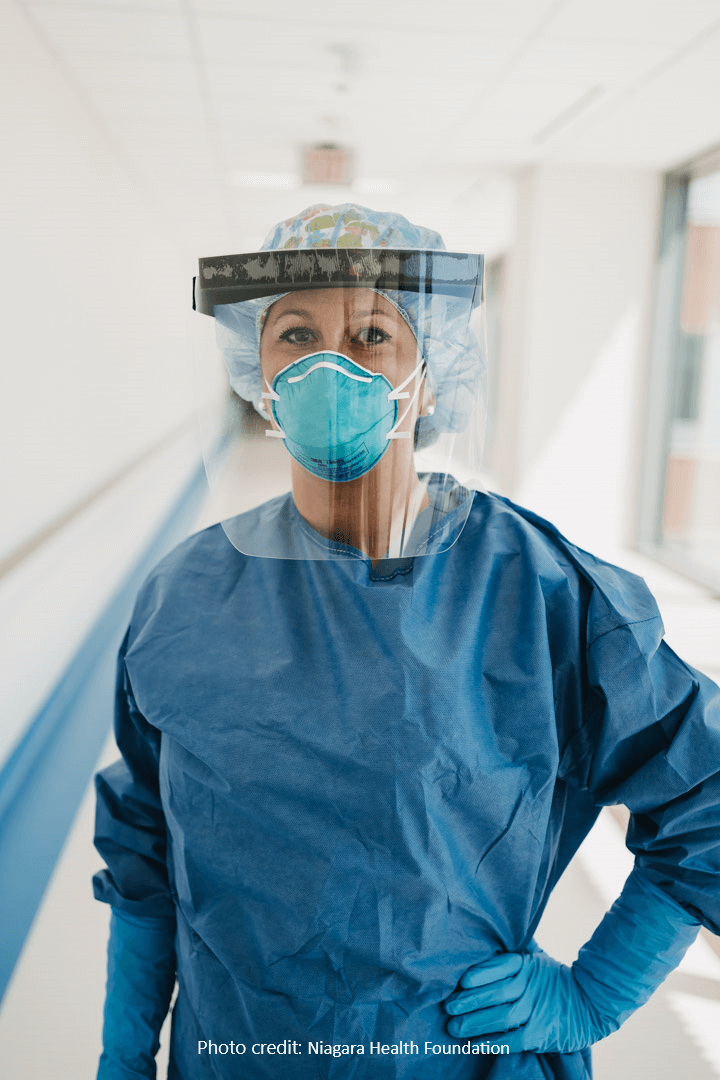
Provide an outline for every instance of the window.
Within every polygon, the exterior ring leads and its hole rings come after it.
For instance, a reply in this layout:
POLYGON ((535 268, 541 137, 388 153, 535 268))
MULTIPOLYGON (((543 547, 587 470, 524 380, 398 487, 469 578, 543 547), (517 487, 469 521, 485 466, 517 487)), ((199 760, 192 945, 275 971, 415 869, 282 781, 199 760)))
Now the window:
POLYGON ((720 161, 717 156, 686 171, 668 176, 666 182, 656 289, 656 304, 641 522, 641 547, 712 588, 720 590, 720 161))

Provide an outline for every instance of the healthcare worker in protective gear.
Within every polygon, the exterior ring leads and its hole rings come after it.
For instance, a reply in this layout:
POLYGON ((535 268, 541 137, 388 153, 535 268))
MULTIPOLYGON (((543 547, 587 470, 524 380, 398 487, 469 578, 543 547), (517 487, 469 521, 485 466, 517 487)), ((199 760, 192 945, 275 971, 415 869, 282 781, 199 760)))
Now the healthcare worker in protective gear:
POLYGON ((470 319, 480 299, 481 259, 445 252, 439 236, 392 215, 351 206, 311 208, 273 230, 261 253, 201 261, 196 316, 213 328, 232 387, 264 417, 265 431, 207 458, 211 484, 263 477, 264 455, 278 452, 289 467, 287 493, 244 510, 189 539, 159 564, 140 593, 119 663, 116 733, 122 761, 98 774, 97 846, 109 867, 95 877, 96 897, 113 905, 101 1079, 153 1077, 159 1029, 177 978, 168 1076, 176 1080, 234 1077, 351 1078, 590 1078, 590 1046, 623 1023, 679 962, 701 924, 720 933, 720 691, 666 647, 658 609, 642 580, 580 551, 540 517, 472 486, 472 433, 479 429, 483 356, 470 319), (539 950, 532 939, 551 891, 604 805, 628 805, 635 867, 616 903, 569 968, 539 950))

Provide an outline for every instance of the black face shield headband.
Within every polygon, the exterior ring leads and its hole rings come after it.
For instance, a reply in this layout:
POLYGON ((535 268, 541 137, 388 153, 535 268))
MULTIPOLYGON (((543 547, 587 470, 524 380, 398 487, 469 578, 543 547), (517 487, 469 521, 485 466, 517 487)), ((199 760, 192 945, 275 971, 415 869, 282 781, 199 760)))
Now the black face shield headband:
POLYGON ((483 262, 483 255, 450 252, 389 249, 327 249, 275 250, 199 259, 199 276, 193 280, 193 309, 212 316, 216 304, 228 304, 281 293, 324 288, 366 288, 383 291, 404 291, 451 295, 468 299, 474 308, 480 303, 483 262))

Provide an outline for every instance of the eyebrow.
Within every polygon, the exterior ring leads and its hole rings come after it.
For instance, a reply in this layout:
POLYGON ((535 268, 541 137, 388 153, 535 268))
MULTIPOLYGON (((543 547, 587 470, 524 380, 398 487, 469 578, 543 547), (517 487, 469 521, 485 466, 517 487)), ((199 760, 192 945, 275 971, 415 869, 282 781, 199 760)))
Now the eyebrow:
POLYGON ((290 315, 299 316, 305 318, 312 318, 313 314, 309 311, 304 309, 288 309, 288 310, 274 314, 274 319, 279 319, 286 315, 290 315))
MULTIPOLYGON (((306 309, 288 309, 273 316, 277 320, 287 315, 292 316, 297 316, 310 319, 318 317, 316 313, 311 312, 306 309)), ((350 317, 368 317, 374 315, 381 315, 390 318, 396 313, 388 312, 378 308, 373 309, 364 311, 354 311, 350 312, 350 317)))

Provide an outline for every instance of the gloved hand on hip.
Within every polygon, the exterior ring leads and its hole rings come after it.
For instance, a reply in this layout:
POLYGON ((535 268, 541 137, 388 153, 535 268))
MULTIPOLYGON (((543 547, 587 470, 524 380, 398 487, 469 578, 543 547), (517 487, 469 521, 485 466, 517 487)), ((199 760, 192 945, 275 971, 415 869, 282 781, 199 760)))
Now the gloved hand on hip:
POLYGON ((622 893, 571 967, 555 961, 541 950, 522 953, 506 953, 468 969, 459 981, 462 988, 448 999, 444 1005, 451 1018, 446 1029, 451 1035, 462 1038, 493 1035, 509 1046, 511 1053, 525 1051, 570 1053, 587 1047, 616 1030, 632 1012, 645 1002, 679 962, 698 932, 700 923, 636 869, 628 879, 622 893))
POLYGON ((448 1033, 461 1038, 502 1034, 502 1043, 509 1045, 510 1052, 531 1051, 552 1051, 569 1052, 585 1048, 614 1029, 605 1024, 574 978, 572 969, 554 960, 541 951, 522 953, 507 953, 469 969, 460 981, 465 989, 449 998, 445 1008, 453 1017, 448 1024, 448 1033))

